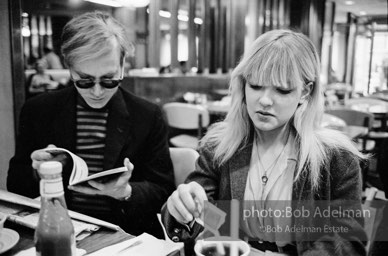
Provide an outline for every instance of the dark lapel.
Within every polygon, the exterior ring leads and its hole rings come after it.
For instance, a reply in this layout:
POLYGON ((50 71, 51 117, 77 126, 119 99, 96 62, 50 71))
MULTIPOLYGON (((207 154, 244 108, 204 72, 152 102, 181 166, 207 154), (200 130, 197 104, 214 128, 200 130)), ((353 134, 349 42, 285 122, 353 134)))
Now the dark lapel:
POLYGON ((104 170, 114 168, 121 151, 124 145, 129 142, 129 132, 131 128, 130 115, 121 90, 120 88, 112 98, 110 102, 108 119, 107 122, 107 133, 105 146, 104 161, 104 170))
MULTIPOLYGON (((294 202, 299 201, 305 200, 309 200, 312 195, 310 190, 308 186, 308 179, 310 179, 310 175, 309 177, 308 172, 310 170, 306 170, 306 164, 302 171, 300 178, 295 182, 293 184, 292 199, 294 202)), ((295 173, 296 175, 296 170, 295 173)))
POLYGON ((68 89, 63 89, 65 93, 58 98, 57 105, 55 105, 59 107, 53 107, 53 111, 58 111, 54 118, 52 122, 53 126, 52 130, 54 138, 53 143, 55 143, 55 146, 65 148, 73 152, 74 152, 75 148, 75 134, 76 112, 76 89, 72 87, 68 89))
POLYGON ((250 143, 238 151, 233 158, 229 161, 229 171, 230 177, 231 191, 232 199, 236 199, 240 200, 240 201, 244 199, 244 193, 246 185, 247 177, 249 170, 251 156, 252 148, 252 143, 250 143))

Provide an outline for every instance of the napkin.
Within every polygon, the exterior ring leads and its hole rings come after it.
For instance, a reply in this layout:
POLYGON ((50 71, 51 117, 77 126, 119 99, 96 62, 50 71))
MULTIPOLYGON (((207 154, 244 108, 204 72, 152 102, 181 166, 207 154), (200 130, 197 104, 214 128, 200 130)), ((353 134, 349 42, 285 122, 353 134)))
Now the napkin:
MULTIPOLYGON (((37 256, 35 247, 33 247, 19 252, 14 256, 37 256)), ((82 249, 76 248, 76 256, 82 256, 86 254, 86 251, 82 249)))
POLYGON ((164 240, 158 239, 151 235, 146 233, 141 234, 141 235, 129 240, 124 241, 120 243, 115 244, 102 249, 87 255, 94 256, 99 256, 114 255, 118 256, 120 255, 143 256, 164 256, 170 253, 181 249, 183 245, 168 242, 164 240))

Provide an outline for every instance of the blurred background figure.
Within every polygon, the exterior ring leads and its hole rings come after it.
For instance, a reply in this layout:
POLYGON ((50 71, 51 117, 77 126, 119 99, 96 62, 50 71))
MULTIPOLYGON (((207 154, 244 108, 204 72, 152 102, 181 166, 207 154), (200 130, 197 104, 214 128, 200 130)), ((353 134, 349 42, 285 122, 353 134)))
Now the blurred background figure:
POLYGON ((53 79, 53 77, 45 72, 47 68, 47 62, 43 59, 41 59, 36 62, 34 67, 36 71, 36 73, 31 75, 28 79, 27 83, 29 96, 31 96, 47 91, 45 90, 50 90, 57 89, 59 85, 59 83, 53 79))
POLYGON ((47 63, 47 69, 63 69, 59 56, 50 48, 48 47, 44 47, 44 54, 43 58, 47 63))

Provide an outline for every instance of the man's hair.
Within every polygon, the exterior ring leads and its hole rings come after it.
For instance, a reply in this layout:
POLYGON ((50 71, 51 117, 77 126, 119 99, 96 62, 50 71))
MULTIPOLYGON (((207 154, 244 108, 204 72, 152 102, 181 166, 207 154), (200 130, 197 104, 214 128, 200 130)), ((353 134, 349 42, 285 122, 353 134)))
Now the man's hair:
POLYGON ((74 18, 67 23, 64 28, 62 34, 62 44, 61 51, 66 65, 70 67, 76 63, 102 56, 112 50, 112 40, 115 40, 120 49, 121 55, 122 57, 133 54, 133 47, 126 35, 124 27, 116 20, 108 14, 106 13, 96 11, 83 14, 74 18))

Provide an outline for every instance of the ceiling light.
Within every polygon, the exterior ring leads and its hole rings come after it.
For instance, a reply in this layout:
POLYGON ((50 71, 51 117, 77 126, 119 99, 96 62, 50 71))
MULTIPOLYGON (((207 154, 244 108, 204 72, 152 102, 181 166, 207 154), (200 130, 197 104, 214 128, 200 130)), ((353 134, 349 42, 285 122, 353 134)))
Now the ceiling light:
MULTIPOLYGON (((171 18, 171 13, 167 11, 161 10, 160 9, 159 14, 160 16, 166 18, 171 18)), ((186 15, 182 14, 178 14, 177 16, 178 20, 187 22, 188 20, 189 22, 189 17, 186 15)), ((194 17, 194 23, 201 25, 203 22, 204 21, 200 18, 196 17, 195 19, 194 17)), ((149 13, 149 9, 147 9, 147 13, 149 13)), ((185 13, 183 12, 178 12, 181 13, 185 13)))
POLYGON ((354 1, 345 1, 345 4, 348 5, 353 5, 354 3, 354 1))
POLYGON ((171 13, 167 11, 160 10, 159 13, 159 14, 161 17, 170 18, 171 17, 171 13))
POLYGON ((367 13, 365 11, 361 11, 358 13, 362 16, 366 15, 367 13))
POLYGON ((122 7, 122 5, 116 1, 112 0, 86 0, 84 1, 92 2, 98 4, 99 4, 115 7, 122 7))
POLYGON ((145 7, 150 4, 150 0, 114 0, 118 2, 123 6, 132 7, 138 8, 141 7, 145 7))
POLYGON ((204 21, 200 18, 194 18, 194 23, 201 25, 203 22, 204 21))

